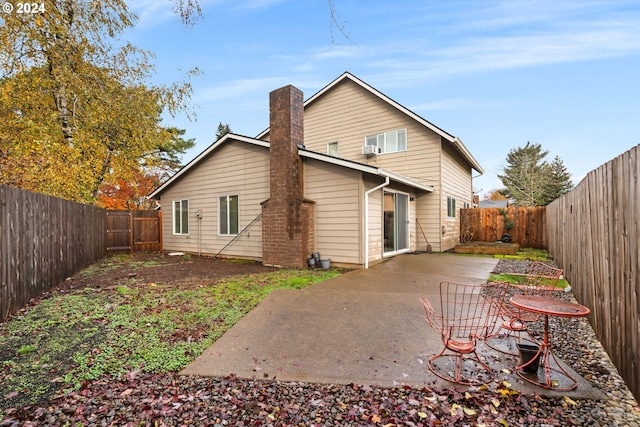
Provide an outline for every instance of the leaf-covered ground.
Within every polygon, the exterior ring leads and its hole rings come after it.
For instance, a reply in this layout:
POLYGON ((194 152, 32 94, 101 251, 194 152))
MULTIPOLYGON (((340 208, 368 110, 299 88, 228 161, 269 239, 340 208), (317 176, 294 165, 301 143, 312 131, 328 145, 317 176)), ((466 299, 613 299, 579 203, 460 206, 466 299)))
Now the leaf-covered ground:
POLYGON ((242 380, 235 377, 215 378, 185 377, 173 374, 142 374, 131 372, 119 380, 106 382, 101 381, 85 382, 79 390, 68 393, 44 405, 7 411, 3 426, 32 425, 194 426, 333 426, 337 425, 360 426, 459 426, 584 425, 572 423, 570 414, 576 402, 559 399, 548 400, 535 396, 524 396, 505 388, 503 393, 469 392, 452 389, 441 390, 404 388, 389 389, 348 385, 330 385, 254 380, 242 380))
MULTIPOLYGON (((638 420, 635 425, 640 427, 640 410, 633 399, 617 398, 606 401, 555 399, 520 394, 503 381, 494 392, 482 387, 469 390, 450 388, 386 388, 355 385, 311 384, 263 379, 182 377, 176 373, 275 287, 298 288, 328 277, 326 272, 319 270, 277 270, 254 263, 195 258, 137 256, 108 258, 68 280, 56 290, 35 300, 11 319, 0 324, 0 426, 225 426, 332 426, 336 425, 363 426, 531 426, 634 425, 625 420, 638 420)), ((605 369, 598 377, 610 378, 605 369)), ((593 363, 585 367, 591 376, 593 363)), ((611 376, 614 386, 619 377, 611 376)))
POLYGON ((65 389, 77 389, 87 381, 117 377, 134 370, 150 373, 176 372, 183 368, 275 288, 300 288, 335 275, 337 271, 309 270, 278 270, 253 262, 235 262, 209 258, 136 255, 107 258, 69 279, 58 288, 34 300, 8 320, 0 324, 0 420, 4 410, 45 402, 65 389))

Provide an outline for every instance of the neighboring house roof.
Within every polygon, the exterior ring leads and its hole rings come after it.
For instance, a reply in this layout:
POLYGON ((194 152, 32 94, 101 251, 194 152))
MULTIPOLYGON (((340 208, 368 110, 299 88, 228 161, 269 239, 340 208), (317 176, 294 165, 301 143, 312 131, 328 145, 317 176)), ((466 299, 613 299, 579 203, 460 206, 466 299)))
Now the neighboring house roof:
POLYGON ((479 203, 479 207, 482 208, 505 208, 509 206, 508 200, 481 200, 479 203))
MULTIPOLYGON (((382 100, 431 130, 449 142, 471 166, 474 169, 482 175, 484 170, 462 142, 458 137, 452 135, 436 126, 412 111, 377 90, 355 76, 348 72, 344 73, 308 99, 304 103, 305 108, 320 98, 334 87, 345 80, 349 80, 353 82, 382 100)), ((263 138, 269 133, 270 129, 268 127, 255 138, 259 139, 263 138)))
MULTIPOLYGON (((423 191, 432 192, 433 186, 425 185, 411 179, 392 172, 385 169, 357 162, 339 158, 301 148, 299 148, 298 154, 304 158, 308 158, 343 167, 390 179, 391 180, 423 191)), ((218 148, 227 142, 233 140, 267 148, 271 145, 266 141, 231 133, 228 133, 211 145, 150 194, 148 198, 156 198, 183 175, 193 168, 201 161, 218 148)))

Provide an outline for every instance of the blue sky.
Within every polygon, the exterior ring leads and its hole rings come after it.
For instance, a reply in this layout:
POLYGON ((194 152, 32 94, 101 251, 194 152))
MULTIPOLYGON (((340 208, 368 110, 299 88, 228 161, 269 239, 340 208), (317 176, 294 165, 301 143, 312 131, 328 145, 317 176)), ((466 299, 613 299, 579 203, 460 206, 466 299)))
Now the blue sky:
POLYGON ((136 0, 128 3, 141 20, 123 37, 136 46, 154 52, 157 72, 152 81, 168 85, 196 66, 203 74, 193 79, 196 122, 187 121, 186 117, 167 118, 166 124, 186 129, 187 138, 195 138, 197 145, 184 158, 185 164, 213 142, 219 121, 229 124, 234 133, 255 136, 269 125, 268 93, 290 83, 303 91, 306 99, 347 70, 439 127, 460 138, 486 171, 474 181, 474 190, 481 195, 502 185, 497 176, 505 165, 508 151, 532 141, 549 151, 548 159, 560 156, 576 184, 590 171, 640 143, 640 2, 616 0, 549 1, 433 0, 409 1, 333 0, 338 21, 348 38, 331 22, 329 2, 325 0, 200 0, 205 18, 188 29, 178 21, 168 0, 136 0))

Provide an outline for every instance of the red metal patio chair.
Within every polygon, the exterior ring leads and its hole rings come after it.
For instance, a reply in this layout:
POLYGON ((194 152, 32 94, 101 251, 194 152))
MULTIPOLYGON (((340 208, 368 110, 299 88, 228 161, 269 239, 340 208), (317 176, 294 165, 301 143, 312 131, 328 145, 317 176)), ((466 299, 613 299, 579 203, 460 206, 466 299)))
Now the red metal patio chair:
POLYGON ((429 369, 437 376, 445 380, 465 385, 478 385, 490 382, 494 379, 495 375, 492 369, 477 356, 476 349, 476 342, 492 336, 495 332, 500 314, 499 303, 504 299, 503 288, 493 284, 462 284, 444 281, 440 285, 440 304, 435 306, 426 298, 419 298, 425 310, 425 318, 431 327, 441 334, 442 341, 444 346, 441 352, 429 358, 428 365, 429 369))
POLYGON ((515 284, 496 282, 497 285, 505 288, 501 311, 502 322, 500 331, 485 342, 488 347, 505 354, 518 355, 517 344, 524 341, 538 345, 537 341, 527 333, 527 324, 536 321, 540 318, 540 314, 535 313, 520 309, 510 304, 509 299, 516 294, 528 295, 549 296, 555 291, 559 290, 557 283, 562 276, 563 270, 535 260, 531 265, 526 277, 526 284, 515 284))

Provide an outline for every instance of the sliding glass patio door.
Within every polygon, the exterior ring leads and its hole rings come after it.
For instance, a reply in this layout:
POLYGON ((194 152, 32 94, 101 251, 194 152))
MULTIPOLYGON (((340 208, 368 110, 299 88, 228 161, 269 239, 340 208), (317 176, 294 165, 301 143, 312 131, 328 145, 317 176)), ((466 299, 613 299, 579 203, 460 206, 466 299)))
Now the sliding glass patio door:
POLYGON ((384 254, 388 255, 408 250, 409 248, 409 195, 404 193, 394 192, 384 192, 384 226, 384 254))

